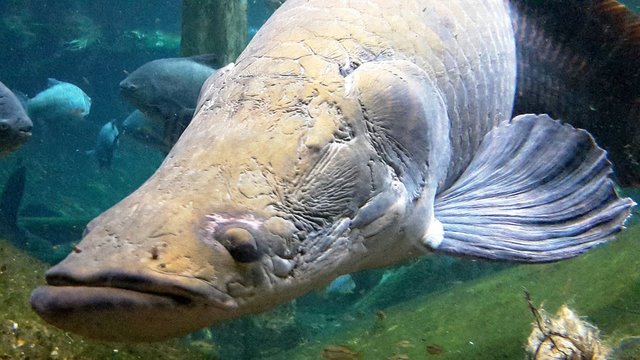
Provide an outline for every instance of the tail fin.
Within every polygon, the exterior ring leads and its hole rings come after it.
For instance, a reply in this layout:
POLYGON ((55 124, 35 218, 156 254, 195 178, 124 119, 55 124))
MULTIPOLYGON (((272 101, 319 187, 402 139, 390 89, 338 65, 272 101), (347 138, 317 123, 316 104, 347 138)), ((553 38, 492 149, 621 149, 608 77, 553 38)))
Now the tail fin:
POLYGON ((26 170, 25 166, 20 166, 12 173, 7 181, 0 197, 0 224, 9 229, 13 229, 17 227, 17 222, 18 212, 24 192, 26 179, 26 170))
POLYGON ((575 126, 587 129, 608 152, 614 166, 618 182, 623 185, 640 185, 640 17, 615 0, 511 0, 512 18, 517 40, 518 74, 517 94, 514 114, 537 113, 548 113, 554 118, 561 118, 575 126))
POLYGON ((444 238, 433 246, 434 251, 492 259, 526 262, 549 262, 575 256, 609 239, 621 229, 634 203, 629 199, 619 199, 610 178, 611 167, 604 151, 598 147, 588 133, 553 120, 546 115, 529 115, 518 116, 513 120, 502 124, 487 134, 470 165, 452 187, 438 196, 435 206, 435 217, 444 227, 444 238))

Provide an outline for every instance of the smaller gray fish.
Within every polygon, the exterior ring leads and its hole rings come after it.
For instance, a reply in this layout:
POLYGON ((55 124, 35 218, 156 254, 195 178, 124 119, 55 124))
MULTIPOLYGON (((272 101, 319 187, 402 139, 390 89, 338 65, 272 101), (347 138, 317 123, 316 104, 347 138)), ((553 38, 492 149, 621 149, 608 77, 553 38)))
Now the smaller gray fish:
POLYGON ((162 124, 150 118, 139 110, 134 110, 123 122, 123 134, 124 134, 133 138, 137 141, 144 144, 158 149, 166 154, 171 149, 164 143, 163 134, 163 128, 162 124))
POLYGON ((48 88, 42 91, 32 98, 27 101, 27 110, 30 116, 34 119, 47 121, 54 119, 81 119, 89 114, 91 105, 91 99, 84 91, 74 84, 60 81, 50 78, 48 81, 48 88))
POLYGON ((98 134, 95 148, 92 152, 96 157, 100 168, 110 168, 114 152, 120 135, 115 119, 103 125, 98 134))
POLYGON ((122 96, 143 113, 162 125, 164 147, 170 149, 190 122, 193 115, 200 90, 203 84, 208 77, 215 73, 217 65, 217 58, 213 55, 202 55, 186 58, 171 58, 159 59, 146 63, 131 73, 119 84, 122 96))
POLYGON ((13 151, 29 139, 33 125, 31 120, 18 99, 13 92, 0 81, 0 157, 13 151))

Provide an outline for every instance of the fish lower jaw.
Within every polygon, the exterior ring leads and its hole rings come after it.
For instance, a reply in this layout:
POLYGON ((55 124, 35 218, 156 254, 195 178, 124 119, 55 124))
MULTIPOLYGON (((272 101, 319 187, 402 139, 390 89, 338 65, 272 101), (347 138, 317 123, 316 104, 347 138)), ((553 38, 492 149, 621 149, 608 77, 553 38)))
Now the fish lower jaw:
POLYGON ((30 302, 33 310, 47 322, 64 330, 70 331, 92 339, 123 342, 148 342, 159 341, 187 334, 198 329, 235 316, 235 307, 196 301, 175 295, 164 295, 111 287, 69 286, 55 286, 47 285, 39 287, 32 292, 30 302))

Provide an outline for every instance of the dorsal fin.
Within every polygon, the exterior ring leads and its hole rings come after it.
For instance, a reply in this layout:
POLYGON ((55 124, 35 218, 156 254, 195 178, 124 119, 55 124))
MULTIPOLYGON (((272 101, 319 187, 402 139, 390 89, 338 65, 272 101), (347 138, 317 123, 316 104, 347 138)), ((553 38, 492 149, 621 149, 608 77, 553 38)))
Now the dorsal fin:
POLYGON ((189 59, 200 64, 211 67, 211 68, 218 69, 222 67, 220 58, 218 55, 214 54, 200 54, 202 55, 198 55, 190 56, 189 59))
POLYGON ((48 78, 47 81, 47 88, 54 87, 52 86, 58 85, 64 83, 56 79, 52 78, 48 78))
POLYGON ((640 17, 615 0, 510 0, 512 7, 512 16, 517 42, 518 64, 518 85, 514 114, 535 113, 545 112, 579 127, 587 129, 608 152, 614 166, 618 182, 624 185, 640 185, 640 17))

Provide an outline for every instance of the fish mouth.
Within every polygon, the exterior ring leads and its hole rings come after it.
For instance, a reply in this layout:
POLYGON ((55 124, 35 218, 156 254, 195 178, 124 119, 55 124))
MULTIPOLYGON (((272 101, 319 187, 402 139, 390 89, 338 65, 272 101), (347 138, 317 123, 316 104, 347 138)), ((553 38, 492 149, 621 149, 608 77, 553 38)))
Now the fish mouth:
POLYGON ((0 130, 0 156, 3 156, 16 150, 22 145, 28 141, 31 136, 31 132, 14 131, 14 132, 8 135, 2 133, 2 130, 0 130))
POLYGON ((18 136, 22 142, 27 141, 32 135, 33 134, 29 131, 20 131, 18 132, 18 136))
POLYGON ((25 140, 31 136, 32 136, 32 126, 25 126, 16 129, 16 135, 20 138, 25 140))
POLYGON ((13 142, 17 144, 21 144, 29 139, 32 135, 32 126, 12 127, 6 124, 0 122, 0 137, 6 142, 13 142))
POLYGON ((30 296, 30 302, 33 310, 47 322, 57 327, 94 339, 110 341, 138 342, 157 341, 189 333, 216 321, 231 317, 238 305, 231 296, 199 280, 192 279, 183 285, 184 280, 176 279, 160 274, 127 274, 116 271, 107 271, 84 278, 73 277, 55 268, 46 273, 47 285, 36 288, 30 296))

